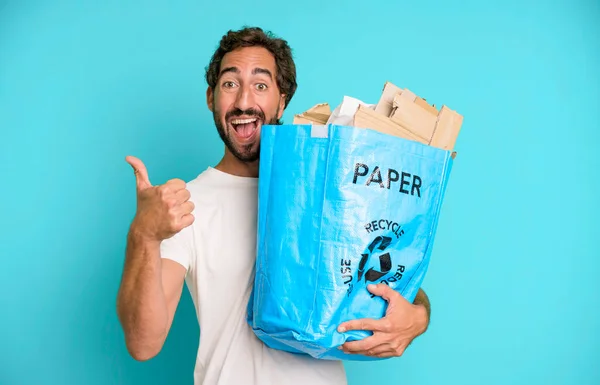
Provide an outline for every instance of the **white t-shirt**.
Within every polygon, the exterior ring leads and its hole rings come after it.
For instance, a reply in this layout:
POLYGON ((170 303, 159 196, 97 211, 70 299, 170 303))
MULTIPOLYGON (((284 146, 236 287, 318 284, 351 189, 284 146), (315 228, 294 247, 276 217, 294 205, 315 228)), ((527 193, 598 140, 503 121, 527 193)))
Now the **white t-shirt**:
POLYGON ((178 262, 187 269, 186 282, 195 306, 200 328, 200 338, 194 374, 194 385, 347 385, 343 364, 338 361, 319 360, 268 348, 255 335, 246 321, 246 310, 253 283, 256 247, 258 179, 234 176, 210 167, 186 185, 192 196, 190 200, 195 204, 194 223, 161 244, 161 256, 178 262))

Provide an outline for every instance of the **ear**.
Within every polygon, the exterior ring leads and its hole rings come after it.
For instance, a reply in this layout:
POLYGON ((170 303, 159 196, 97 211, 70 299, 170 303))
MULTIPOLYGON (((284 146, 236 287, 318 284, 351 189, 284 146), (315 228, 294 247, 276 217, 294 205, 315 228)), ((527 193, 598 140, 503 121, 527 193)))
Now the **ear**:
POLYGON ((207 105, 210 111, 213 112, 214 112, 214 93, 213 89, 209 86, 210 87, 207 87, 206 95, 207 101, 207 105))
POLYGON ((280 97, 279 106, 279 111, 277 119, 281 119, 283 115, 285 108, 285 101, 286 95, 282 94, 280 97))

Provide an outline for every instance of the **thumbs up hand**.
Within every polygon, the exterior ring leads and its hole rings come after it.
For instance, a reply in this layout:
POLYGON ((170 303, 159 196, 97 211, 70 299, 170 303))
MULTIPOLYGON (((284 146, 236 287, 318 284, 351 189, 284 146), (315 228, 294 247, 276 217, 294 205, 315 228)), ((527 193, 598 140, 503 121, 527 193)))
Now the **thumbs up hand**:
POLYGON ((140 235, 149 240, 158 242, 171 237, 192 224, 194 220, 192 213, 194 206, 193 202, 189 201, 190 193, 186 188, 186 183, 179 179, 172 179, 162 185, 154 186, 150 182, 147 170, 142 161, 132 156, 127 156, 126 161, 132 166, 136 178, 137 194, 137 211, 132 225, 140 235))

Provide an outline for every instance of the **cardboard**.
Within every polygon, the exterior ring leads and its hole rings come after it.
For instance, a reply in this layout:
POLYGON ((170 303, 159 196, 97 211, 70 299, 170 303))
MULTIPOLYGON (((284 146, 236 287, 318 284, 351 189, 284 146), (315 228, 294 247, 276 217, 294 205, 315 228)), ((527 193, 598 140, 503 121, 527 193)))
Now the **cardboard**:
POLYGON ((445 150, 453 150, 460 130, 463 122, 463 116, 443 105, 438 117, 438 119, 436 127, 429 144, 432 146, 441 148, 445 150))
POLYGON ((417 96, 414 103, 425 109, 431 113, 437 116, 439 112, 435 105, 430 105, 426 100, 422 98, 417 96))
POLYGON ((308 110, 300 114, 296 114, 294 117, 293 124, 313 124, 322 125, 326 124, 332 112, 329 103, 319 103, 308 110))
MULTIPOLYGON (((365 129, 371 129, 390 135, 401 137, 405 139, 412 140, 446 150, 452 151, 452 158, 456 156, 454 149, 463 121, 463 116, 444 105, 438 110, 435 105, 431 105, 424 99, 407 89, 402 89, 390 82, 386 82, 379 100, 374 109, 369 108, 364 105, 360 105, 354 114, 352 126, 365 129)), ((329 103, 319 103, 303 113, 294 116, 294 124, 304 124, 325 125, 332 113, 329 103)))
POLYGON ((403 92, 402 94, 396 94, 393 100, 393 107, 391 117, 393 121, 401 125, 422 139, 429 145, 435 129, 438 117, 437 114, 433 114, 416 103, 412 97, 406 97, 407 93, 403 92))
POLYGON ((411 140, 417 141, 428 145, 428 141, 425 140, 404 127, 395 122, 390 118, 382 115, 373 110, 361 105, 358 109, 354 117, 354 122, 353 127, 376 130, 385 134, 396 136, 411 140))
POLYGON ((311 124, 322 125, 326 124, 329 117, 329 115, 322 114, 308 113, 299 114, 295 115, 293 120, 293 124, 311 124))
POLYGON ((391 115, 393 107, 393 101, 396 94, 402 93, 402 89, 388 81, 384 85, 382 93, 380 98, 375 108, 375 112, 384 116, 388 117, 391 115))

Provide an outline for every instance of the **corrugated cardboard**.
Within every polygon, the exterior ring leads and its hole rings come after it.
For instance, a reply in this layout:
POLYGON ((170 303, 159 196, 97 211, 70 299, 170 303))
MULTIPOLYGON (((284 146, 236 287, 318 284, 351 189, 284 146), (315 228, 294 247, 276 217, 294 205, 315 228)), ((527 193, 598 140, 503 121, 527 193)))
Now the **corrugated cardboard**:
MULTIPOLYGON (((353 118, 353 126, 366 129, 372 129, 390 135, 401 137, 405 139, 412 140, 446 150, 453 150, 463 122, 463 117, 455 111, 444 105, 439 111, 434 105, 429 105, 426 100, 418 96, 408 89, 401 89, 390 82, 386 82, 380 99, 374 110, 364 105, 359 106, 353 118)), ((332 113, 329 103, 320 103, 303 113, 295 115, 293 124, 306 124, 325 125, 332 113)), ((456 152, 452 151, 452 157, 456 157, 456 152)))
POLYGON ((443 105, 438 117, 438 121, 430 143, 428 143, 432 146, 441 148, 445 150, 453 150, 456 141, 463 122, 463 116, 443 105))
POLYGON ((435 115, 437 115, 439 111, 437 109, 435 106, 436 105, 430 105, 426 100, 422 98, 417 96, 415 100, 415 103, 425 109, 431 113, 435 115))
POLYGON ((383 91, 375 110, 379 114, 390 117, 394 122, 418 137, 420 142, 424 142, 429 145, 447 150, 453 150, 464 119, 461 115, 445 106, 438 111, 435 105, 431 105, 408 89, 402 89, 388 81, 384 85, 383 91))
POLYGON ((294 116, 293 124, 310 124, 323 125, 327 123, 329 116, 330 115, 311 113, 305 113, 301 114, 298 114, 294 116))
POLYGON ((402 93, 402 89, 388 81, 384 85, 382 93, 380 98, 376 106, 375 112, 384 116, 388 117, 391 115, 393 107, 393 101, 396 94, 402 93))
POLYGON ((391 116, 390 116, 393 121, 401 125, 405 128, 411 131, 428 143, 430 142, 437 123, 437 113, 433 114, 429 111, 416 104, 415 99, 407 95, 407 91, 400 94, 396 94, 393 100, 393 107, 391 116))
POLYGON ((384 116, 369 108, 361 104, 355 114, 353 126, 360 128, 371 129, 390 135, 401 137, 406 139, 413 140, 426 144, 428 142, 422 138, 421 138, 402 126, 393 121, 391 118, 384 116))
POLYGON ((329 103, 319 103, 308 110, 300 114, 296 114, 294 117, 293 124, 313 124, 322 125, 326 124, 332 112, 329 103))

